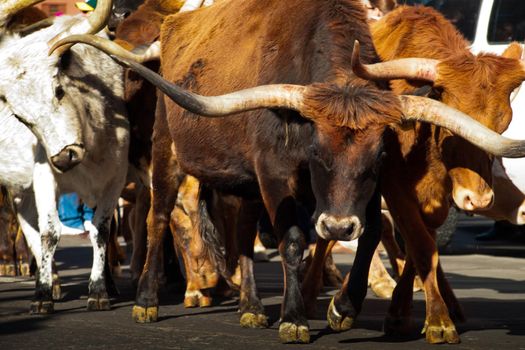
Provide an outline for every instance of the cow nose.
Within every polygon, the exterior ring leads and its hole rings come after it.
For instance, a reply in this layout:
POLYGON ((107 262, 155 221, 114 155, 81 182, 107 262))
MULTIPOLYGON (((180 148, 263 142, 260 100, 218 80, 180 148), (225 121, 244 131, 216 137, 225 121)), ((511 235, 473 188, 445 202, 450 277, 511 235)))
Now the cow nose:
POLYGON ((464 189, 460 201, 463 205, 462 209, 469 211, 489 209, 493 203, 494 197, 494 193, 491 191, 482 194, 478 194, 472 191, 464 189))
POLYGON ((323 219, 322 224, 325 230, 326 231, 333 237, 341 237, 350 236, 352 233, 354 229, 354 223, 346 223, 342 224, 338 222, 335 222, 331 220, 324 220, 323 219))
POLYGON ((344 240, 348 241, 357 238, 362 232, 362 228, 360 222, 358 218, 354 216, 341 218, 338 218, 324 214, 319 217, 316 227, 317 233, 323 238, 329 240, 344 240))
POLYGON ((51 157, 51 161, 54 167, 56 167, 59 171, 63 172, 67 171, 71 169, 77 165, 83 160, 85 153, 85 149, 83 145, 80 144, 68 145, 57 154, 51 157))

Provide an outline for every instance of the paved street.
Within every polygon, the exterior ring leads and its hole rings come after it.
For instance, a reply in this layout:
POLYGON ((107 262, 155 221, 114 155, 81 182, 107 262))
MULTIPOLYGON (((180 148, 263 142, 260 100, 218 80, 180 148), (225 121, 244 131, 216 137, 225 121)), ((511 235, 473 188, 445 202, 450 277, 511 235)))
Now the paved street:
MULTIPOLYGON (((216 306, 204 309, 184 309, 181 304, 182 295, 163 291, 161 295, 160 319, 158 323, 146 325, 136 325, 130 318, 134 295, 124 270, 124 277, 116 280, 122 295, 113 301, 113 310, 105 312, 87 312, 85 308, 91 255, 89 241, 78 238, 64 237, 57 255, 63 286, 63 300, 55 305, 56 313, 48 317, 30 316, 27 311, 34 284, 33 280, 0 278, 0 349, 92 349, 96 348, 119 349, 263 349, 301 347, 293 345, 281 345, 278 340, 277 330, 282 288, 282 274, 277 254, 271 250, 271 262, 256 264, 257 284, 272 326, 268 329, 260 330, 243 329, 239 326, 236 300, 231 299, 216 301, 216 306)), ((442 256, 444 269, 465 311, 467 323, 457 325, 462 341, 455 349, 525 349, 525 242, 494 242, 481 244, 473 239, 474 234, 488 228, 486 220, 463 221, 449 249, 453 255, 442 256), (508 255, 495 256, 486 254, 508 255)), ((327 330, 324 314, 334 290, 324 290, 316 319, 310 321, 312 344, 303 347, 309 349, 424 349, 437 347, 426 344, 420 332, 424 317, 423 293, 416 293, 414 306, 414 333, 407 339, 387 338, 381 331, 382 323, 389 301, 377 299, 370 291, 354 330, 336 335, 327 330)), ((353 254, 337 254, 336 259, 343 271, 347 272, 353 259, 353 254)))

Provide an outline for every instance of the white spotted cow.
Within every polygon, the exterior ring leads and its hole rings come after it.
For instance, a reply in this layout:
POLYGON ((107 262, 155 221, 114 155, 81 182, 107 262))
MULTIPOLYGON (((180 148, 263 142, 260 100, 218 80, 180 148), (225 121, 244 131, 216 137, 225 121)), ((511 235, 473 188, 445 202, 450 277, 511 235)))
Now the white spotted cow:
MULTIPOLYGON (((61 232, 57 209, 57 197, 60 192, 76 192, 87 205, 96 209, 91 227, 87 227, 93 247, 94 256, 89 285, 88 309, 109 309, 109 301, 106 285, 105 258, 111 218, 126 178, 128 163, 129 129, 123 98, 123 70, 106 55, 90 47, 79 45, 48 54, 53 43, 65 35, 98 32, 104 25, 111 9, 111 1, 100 1, 92 16, 57 17, 51 26, 23 36, 0 29, 0 141, 0 183, 8 188, 14 196, 19 220, 38 265, 35 299, 31 304, 31 313, 47 313, 53 311, 52 286, 52 260, 61 232)), ((5 0, 0 5, 0 25, 3 29, 13 13, 40 1, 36 0, 5 0)))

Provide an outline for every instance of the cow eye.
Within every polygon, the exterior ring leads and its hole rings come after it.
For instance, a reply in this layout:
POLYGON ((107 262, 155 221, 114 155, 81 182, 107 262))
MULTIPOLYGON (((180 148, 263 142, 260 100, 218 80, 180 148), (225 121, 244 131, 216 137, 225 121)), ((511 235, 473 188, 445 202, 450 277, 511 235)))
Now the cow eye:
POLYGON ((59 100, 60 100, 64 97, 65 93, 64 88, 63 90, 62 86, 57 86, 55 89, 55 97, 59 100))

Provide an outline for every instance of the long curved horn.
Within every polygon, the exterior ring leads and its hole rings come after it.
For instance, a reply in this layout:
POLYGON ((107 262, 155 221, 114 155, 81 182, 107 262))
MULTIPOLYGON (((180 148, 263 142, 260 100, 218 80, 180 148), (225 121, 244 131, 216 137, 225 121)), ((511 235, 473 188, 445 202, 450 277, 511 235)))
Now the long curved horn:
POLYGON ((0 4, 0 27, 4 27, 7 23, 10 17, 22 10, 33 5, 43 1, 44 0, 2 0, 0 4))
POLYGON ((360 60, 360 43, 356 40, 353 48, 351 64, 353 72, 359 77, 369 80, 382 80, 401 79, 422 80, 430 82, 435 82, 437 75, 437 67, 439 60, 423 58, 404 58, 373 64, 362 64, 360 60))
MULTIPOLYGON (((74 24, 66 30, 53 38, 47 43, 51 48, 55 43, 68 36, 76 34, 96 34, 104 28, 111 14, 113 0, 99 0, 95 9, 91 14, 80 21, 74 24)), ((72 45, 64 45, 52 53, 59 56, 69 49, 72 45)))
POLYGON ((219 96, 203 96, 188 91, 164 79, 159 75, 138 63, 115 55, 111 55, 112 58, 122 65, 133 70, 158 88, 180 106, 192 112, 203 116, 212 117, 220 117, 251 110, 266 108, 283 108, 292 109, 300 112, 303 108, 303 96, 307 88, 300 85, 283 84, 265 85, 239 91, 219 96))
POLYGON ((506 138, 486 127, 482 124, 463 113, 438 101, 422 97, 401 95, 403 96, 398 96, 402 105, 403 115, 403 120, 428 122, 447 129, 489 153, 499 157, 516 158, 525 157, 525 140, 515 140, 506 138))
POLYGON ((51 54, 62 46, 65 45, 72 45, 78 43, 84 43, 93 46, 106 53, 112 55, 116 55, 136 62, 143 63, 148 61, 160 59, 160 53, 161 49, 160 45, 160 41, 156 41, 146 48, 138 48, 132 52, 125 49, 113 41, 91 34, 87 34, 83 35, 72 35, 57 42, 50 48, 49 54, 51 54))

